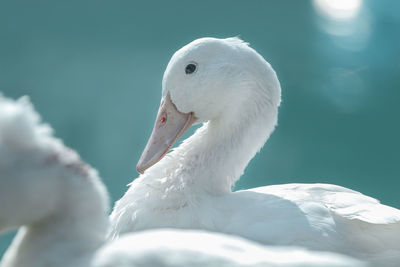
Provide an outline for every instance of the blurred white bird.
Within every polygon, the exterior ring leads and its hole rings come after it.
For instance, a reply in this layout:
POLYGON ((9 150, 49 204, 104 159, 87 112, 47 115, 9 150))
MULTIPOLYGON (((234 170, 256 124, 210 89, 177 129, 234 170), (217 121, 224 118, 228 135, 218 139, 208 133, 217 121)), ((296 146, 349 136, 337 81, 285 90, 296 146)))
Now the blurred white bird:
POLYGON ((231 192, 234 183, 239 179, 248 163, 262 147, 273 131, 277 121, 278 107, 281 100, 281 89, 277 76, 269 63, 246 43, 237 38, 220 39, 204 38, 194 41, 177 51, 172 57, 164 74, 162 85, 162 99, 152 134, 138 163, 137 170, 143 174, 133 181, 125 195, 117 202, 111 215, 112 225, 111 239, 123 233, 153 228, 167 227, 203 229, 237 235, 269 245, 297 245, 312 249, 339 252, 384 265, 400 266, 400 210, 380 204, 377 200, 343 187, 326 184, 293 184, 269 186, 235 192, 231 192), (175 141, 194 123, 203 123, 202 127, 170 153, 166 154, 175 141))
POLYGON ((15 102, 0 95, 0 232, 20 227, 16 236, 0 262, 0 267, 37 267, 52 266, 61 267, 66 266, 81 267, 147 267, 248 266, 365 266, 360 262, 343 256, 326 253, 317 253, 298 248, 268 248, 239 238, 199 231, 161 230, 126 235, 114 242, 104 243, 108 225, 108 194, 96 171, 82 161, 75 152, 65 147, 60 140, 53 137, 51 127, 41 123, 39 115, 35 112, 27 97, 15 102))

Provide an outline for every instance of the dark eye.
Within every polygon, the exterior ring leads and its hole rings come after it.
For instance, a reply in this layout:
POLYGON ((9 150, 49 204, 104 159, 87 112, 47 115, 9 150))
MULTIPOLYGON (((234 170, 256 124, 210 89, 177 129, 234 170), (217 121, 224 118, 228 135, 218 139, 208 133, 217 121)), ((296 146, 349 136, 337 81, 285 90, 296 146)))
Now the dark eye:
POLYGON ((185 73, 188 74, 190 74, 194 73, 196 69, 196 65, 192 63, 190 64, 188 64, 185 69, 185 73))

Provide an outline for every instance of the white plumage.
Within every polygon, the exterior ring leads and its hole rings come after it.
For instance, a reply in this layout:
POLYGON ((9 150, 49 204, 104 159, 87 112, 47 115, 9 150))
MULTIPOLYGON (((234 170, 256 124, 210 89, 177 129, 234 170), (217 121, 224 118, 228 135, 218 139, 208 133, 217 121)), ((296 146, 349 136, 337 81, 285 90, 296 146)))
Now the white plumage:
POLYGON ((281 91, 278 79, 272 67, 254 50, 237 38, 222 39, 202 38, 188 44, 173 55, 164 74, 163 82, 162 103, 152 136, 138 165, 139 171, 148 170, 133 182, 125 195, 117 202, 111 216, 113 227, 110 238, 116 238, 122 233, 154 228, 167 227, 202 229, 237 235, 269 245, 299 245, 312 249, 338 252, 385 265, 400 266, 400 211, 381 204, 376 200, 355 191, 338 186, 325 184, 294 184, 270 186, 235 192, 231 192, 232 187, 242 174, 249 161, 262 147, 272 132, 277 122, 278 107, 281 99, 281 91), (189 118, 194 117, 204 125, 178 147, 162 158, 163 153, 154 152, 159 145, 153 136, 161 137, 162 126, 159 120, 166 105, 176 108, 176 113, 189 118), (185 70, 189 64, 194 64, 197 70, 188 74, 185 70), (160 161, 152 167, 157 156, 160 161))
POLYGON ((9 248, 5 253, 1 262, 1 267, 50 266, 66 266, 75 259, 83 257, 94 251, 104 243, 107 230, 109 225, 107 217, 109 206, 107 192, 96 171, 80 160, 79 155, 64 146, 61 141, 53 137, 50 126, 40 123, 40 117, 34 110, 28 98, 22 98, 16 102, 0 96, 0 203, 0 232, 20 227, 17 234, 9 248))
POLYGON ((198 231, 166 230, 152 231, 126 235, 116 241, 105 243, 108 224, 108 194, 96 171, 80 160, 79 155, 64 146, 61 141, 53 137, 50 126, 40 123, 40 118, 26 97, 15 102, 0 96, 0 232, 19 227, 17 235, 0 262, 0 267, 42 267, 46 266, 101 267, 167 267, 208 266, 213 267, 228 266, 232 267, 245 266, 365 266, 360 262, 341 255, 310 252, 300 248, 267 248, 240 238, 198 231))
POLYGON ((133 262, 134 266, 171 267, 205 267, 273 267, 277 266, 284 267, 314 267, 318 266, 323 267, 343 266, 354 267, 367 265, 356 260, 343 256, 331 253, 321 252, 312 252, 301 248, 291 247, 281 247, 277 246, 265 247, 259 245, 237 237, 201 231, 175 230, 155 230, 140 232, 123 236, 116 243, 112 243, 104 248, 100 250, 101 256, 95 258, 94 263, 99 263, 100 267, 130 266, 125 262, 133 262))

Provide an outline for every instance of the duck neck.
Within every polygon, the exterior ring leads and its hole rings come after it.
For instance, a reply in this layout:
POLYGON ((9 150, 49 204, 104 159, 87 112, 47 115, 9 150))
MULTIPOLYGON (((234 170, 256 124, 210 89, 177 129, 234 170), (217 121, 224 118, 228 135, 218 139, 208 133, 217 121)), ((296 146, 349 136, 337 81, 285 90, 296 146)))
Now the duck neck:
POLYGON ((172 178, 180 181, 185 184, 182 188, 189 190, 193 194, 197 191, 206 192, 214 195, 218 195, 230 192, 233 186, 243 173, 249 162, 262 147, 272 132, 277 122, 277 106, 264 104, 252 109, 247 112, 239 111, 234 111, 227 113, 219 119, 215 120, 211 120, 198 129, 195 134, 185 141, 175 150, 171 154, 171 158, 179 162, 172 178))
MULTIPOLYGON (((75 187, 77 195, 71 196, 65 194, 60 197, 65 203, 56 208, 56 212, 50 214, 39 221, 20 228, 12 243, 7 250, 0 264, 1 267, 25 267, 48 266, 67 266, 73 261, 89 255, 97 249, 105 240, 108 223, 106 212, 105 202, 96 190, 80 190, 75 187)), ((68 191, 69 187, 64 189, 68 191)))

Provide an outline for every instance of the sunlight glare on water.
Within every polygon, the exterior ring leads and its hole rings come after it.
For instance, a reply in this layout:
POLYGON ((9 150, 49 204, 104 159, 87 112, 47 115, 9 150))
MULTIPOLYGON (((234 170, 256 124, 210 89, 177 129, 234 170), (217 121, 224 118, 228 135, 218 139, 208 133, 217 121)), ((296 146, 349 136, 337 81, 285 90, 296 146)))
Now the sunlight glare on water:
POLYGON ((317 15, 317 24, 322 30, 330 35, 336 45, 346 50, 359 51, 365 48, 368 43, 371 33, 371 17, 367 9, 363 4, 363 0, 338 0, 334 1, 324 0, 313 0, 313 6, 317 15))
POLYGON ((346 20, 351 19, 357 16, 361 8, 362 4, 362 0, 333 0, 335 1, 329 0, 313 0, 314 7, 315 7, 320 15, 329 17, 330 19, 339 20, 346 20))

